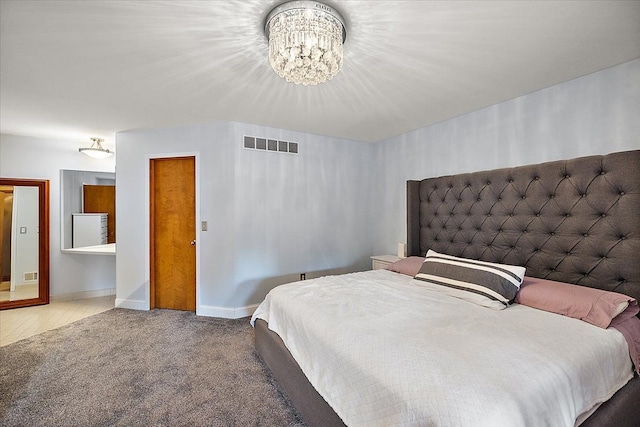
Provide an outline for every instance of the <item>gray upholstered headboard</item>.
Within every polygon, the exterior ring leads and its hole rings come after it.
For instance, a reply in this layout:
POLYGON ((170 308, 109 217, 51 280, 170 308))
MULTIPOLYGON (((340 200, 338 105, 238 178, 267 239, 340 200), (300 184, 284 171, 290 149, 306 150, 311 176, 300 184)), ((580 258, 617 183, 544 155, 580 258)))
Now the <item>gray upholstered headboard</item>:
POLYGON ((424 255, 428 249, 456 256, 525 266, 527 275, 624 293, 640 300, 640 150, 636 150, 547 163, 433 178, 407 182, 408 255, 424 255))

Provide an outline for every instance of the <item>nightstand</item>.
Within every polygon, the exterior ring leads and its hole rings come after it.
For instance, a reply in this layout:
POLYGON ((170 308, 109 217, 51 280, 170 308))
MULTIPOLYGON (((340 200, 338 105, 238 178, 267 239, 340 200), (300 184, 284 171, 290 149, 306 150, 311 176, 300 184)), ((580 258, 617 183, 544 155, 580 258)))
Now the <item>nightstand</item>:
POLYGON ((395 262, 400 260, 400 258, 394 255, 377 255, 369 257, 372 259, 372 268, 373 270, 386 268, 389 265, 395 262))

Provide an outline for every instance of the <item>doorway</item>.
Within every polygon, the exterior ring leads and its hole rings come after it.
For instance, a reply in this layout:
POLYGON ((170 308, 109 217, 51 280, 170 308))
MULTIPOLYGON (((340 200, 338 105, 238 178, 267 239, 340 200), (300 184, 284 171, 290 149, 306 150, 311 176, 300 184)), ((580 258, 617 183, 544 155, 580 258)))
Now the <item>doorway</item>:
POLYGON ((189 311, 196 311, 196 230, 195 157, 191 157, 179 157, 150 159, 150 308, 162 308, 189 311))

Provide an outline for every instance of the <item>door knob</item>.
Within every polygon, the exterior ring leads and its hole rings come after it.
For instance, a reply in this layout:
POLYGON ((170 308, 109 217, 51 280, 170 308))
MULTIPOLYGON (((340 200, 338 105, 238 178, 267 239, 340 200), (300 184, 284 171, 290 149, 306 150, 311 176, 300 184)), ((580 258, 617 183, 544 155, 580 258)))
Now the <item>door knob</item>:
POLYGON ((196 244, 196 240, 193 240, 189 243, 193 246, 197 245, 196 244))

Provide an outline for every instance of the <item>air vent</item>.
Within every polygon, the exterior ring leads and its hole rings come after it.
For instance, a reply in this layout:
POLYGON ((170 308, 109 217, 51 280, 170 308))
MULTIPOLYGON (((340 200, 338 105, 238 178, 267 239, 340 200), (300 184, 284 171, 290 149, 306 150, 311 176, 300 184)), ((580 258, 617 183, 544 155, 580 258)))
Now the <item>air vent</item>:
POLYGON ((249 136, 243 136, 243 148, 253 150, 272 152, 285 153, 298 154, 298 142, 285 141, 249 136))
POLYGON ((32 281, 37 281, 38 279, 38 272, 26 272, 24 273, 23 274, 23 282, 32 281))

